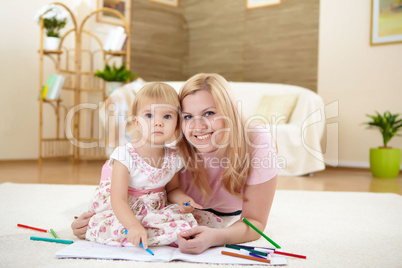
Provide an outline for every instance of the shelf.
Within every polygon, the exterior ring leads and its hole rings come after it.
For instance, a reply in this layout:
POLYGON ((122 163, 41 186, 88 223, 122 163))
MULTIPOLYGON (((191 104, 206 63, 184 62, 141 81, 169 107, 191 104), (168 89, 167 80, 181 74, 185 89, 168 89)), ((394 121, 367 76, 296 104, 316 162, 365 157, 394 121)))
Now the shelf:
POLYGON ((105 54, 108 55, 120 56, 128 54, 125 52, 127 51, 104 51, 105 54))
POLYGON ((64 52, 61 50, 51 50, 42 49, 38 50, 38 52, 39 53, 43 52, 43 54, 61 54, 64 52))
MULTIPOLYGON (((77 24, 74 14, 62 3, 53 3, 63 7, 69 12, 74 25, 61 36, 60 50, 48 50, 43 47, 43 41, 45 37, 44 25, 42 20, 41 26, 40 47, 38 51, 40 64, 39 68, 40 76, 38 89, 41 95, 43 86, 47 81, 49 73, 62 74, 65 78, 61 91, 69 94, 60 94, 58 99, 39 98, 39 164, 43 159, 60 158, 72 158, 79 161, 80 157, 94 159, 107 159, 106 149, 99 144, 105 144, 106 132, 101 131, 99 108, 92 107, 100 107, 99 103, 103 102, 107 97, 105 93, 105 83, 99 78, 94 76, 95 70, 104 68, 108 61, 118 59, 125 63, 127 68, 130 68, 130 57, 124 57, 130 54, 128 45, 121 51, 104 51, 101 38, 94 33, 93 29, 86 30, 84 26, 89 18, 100 12, 110 12, 123 18, 116 10, 106 8, 98 9, 90 13, 81 23, 77 24), (99 143, 95 148, 80 148, 79 143, 95 142, 99 143), (54 70, 45 65, 50 58, 54 64, 54 70), (51 112, 55 118, 48 116, 49 110, 43 106, 53 107, 51 112), (46 126, 56 129, 43 129, 44 121, 46 126), (70 38, 73 34, 74 42, 70 38), (67 139, 68 134, 73 136, 67 139)), ((127 36, 127 44, 130 44, 130 23, 126 22, 125 29, 127 36)), ((88 28, 93 25, 89 23, 88 28)))
POLYGON ((62 102, 62 100, 60 99, 50 99, 42 98, 42 101, 45 102, 62 102))

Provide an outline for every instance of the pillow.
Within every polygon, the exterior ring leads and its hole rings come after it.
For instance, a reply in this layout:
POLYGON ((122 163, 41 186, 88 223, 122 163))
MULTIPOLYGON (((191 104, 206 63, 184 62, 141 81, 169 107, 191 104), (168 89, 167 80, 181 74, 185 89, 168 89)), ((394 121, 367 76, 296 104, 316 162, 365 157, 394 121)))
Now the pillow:
POLYGON ((270 124, 284 124, 288 123, 292 113, 297 103, 298 95, 296 94, 290 94, 286 95, 264 95, 261 100, 257 109, 256 114, 262 116, 266 118, 270 124))

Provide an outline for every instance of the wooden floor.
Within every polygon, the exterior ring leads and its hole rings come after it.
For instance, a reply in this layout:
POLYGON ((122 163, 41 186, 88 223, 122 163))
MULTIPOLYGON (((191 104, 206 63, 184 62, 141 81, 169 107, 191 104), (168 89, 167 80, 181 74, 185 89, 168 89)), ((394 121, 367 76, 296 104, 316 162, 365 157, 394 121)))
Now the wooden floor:
MULTIPOLYGON (((6 182, 21 183, 71 184, 95 185, 98 184, 101 172, 101 168, 104 162, 103 160, 94 160, 82 161, 75 164, 69 160, 44 160, 41 169, 37 161, 33 160, 27 161, 0 161, 0 183, 6 182)), ((336 191, 373 192, 377 192, 396 193, 402 195, 402 173, 395 179, 383 179, 373 178, 368 169, 343 168, 339 168, 328 167, 326 170, 315 173, 311 176, 289 177, 279 176, 277 189, 286 190, 336 191)))

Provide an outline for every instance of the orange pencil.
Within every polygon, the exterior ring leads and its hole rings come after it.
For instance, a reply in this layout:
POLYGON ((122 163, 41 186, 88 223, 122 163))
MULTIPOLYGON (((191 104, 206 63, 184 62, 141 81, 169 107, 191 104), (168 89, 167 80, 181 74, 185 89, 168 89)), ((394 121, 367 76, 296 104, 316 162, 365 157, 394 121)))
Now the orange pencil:
POLYGON ((236 257, 252 260, 260 262, 271 263, 271 261, 266 259, 260 258, 244 255, 234 253, 225 251, 221 251, 221 254, 230 256, 235 257, 236 257))

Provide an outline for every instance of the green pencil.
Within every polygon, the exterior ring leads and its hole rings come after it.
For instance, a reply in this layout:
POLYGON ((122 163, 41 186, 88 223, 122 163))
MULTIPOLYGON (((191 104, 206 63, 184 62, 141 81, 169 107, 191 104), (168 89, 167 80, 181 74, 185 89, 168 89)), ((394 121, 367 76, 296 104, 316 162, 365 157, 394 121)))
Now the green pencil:
POLYGON ((244 250, 248 251, 257 255, 264 256, 266 257, 268 254, 265 252, 263 252, 247 248, 243 248, 236 245, 229 244, 225 244, 224 246, 230 248, 238 250, 244 250))
POLYGON ((262 232, 247 220, 248 219, 243 218, 243 221, 252 228, 258 233, 262 236, 269 242, 277 248, 281 249, 279 248, 282 248, 271 239, 262 232))
POLYGON ((32 236, 30 238, 31 240, 42 241, 53 242, 67 244, 71 244, 74 242, 70 240, 53 239, 51 238, 36 237, 32 236))
POLYGON ((56 240, 58 237, 52 228, 51 230, 50 228, 50 231, 56 240))

